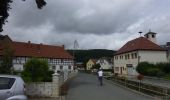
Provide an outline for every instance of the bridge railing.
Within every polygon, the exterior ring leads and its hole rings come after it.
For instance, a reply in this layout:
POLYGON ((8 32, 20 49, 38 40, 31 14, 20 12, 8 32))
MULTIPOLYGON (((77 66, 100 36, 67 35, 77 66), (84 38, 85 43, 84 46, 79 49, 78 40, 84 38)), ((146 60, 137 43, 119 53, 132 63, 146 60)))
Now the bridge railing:
POLYGON ((164 100, 170 100, 170 88, 159 86, 154 84, 146 83, 142 81, 138 81, 137 79, 137 81, 131 80, 125 77, 119 77, 113 76, 109 77, 109 75, 107 78, 112 80, 113 81, 118 84, 134 90, 145 93, 146 94, 148 94, 153 96, 158 97, 164 100))

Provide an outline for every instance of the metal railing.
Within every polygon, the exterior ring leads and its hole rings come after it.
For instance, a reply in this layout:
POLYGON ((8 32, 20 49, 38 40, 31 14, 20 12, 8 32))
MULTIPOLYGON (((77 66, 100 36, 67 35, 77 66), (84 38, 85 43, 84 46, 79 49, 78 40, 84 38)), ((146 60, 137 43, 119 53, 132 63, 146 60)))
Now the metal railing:
POLYGON ((152 96, 154 96, 160 98, 164 100, 170 100, 170 88, 163 87, 147 83, 145 83, 141 81, 136 81, 130 80, 125 77, 122 78, 118 77, 114 77, 114 76, 111 78, 110 79, 120 85, 122 85, 126 87, 140 92, 151 95, 152 96))

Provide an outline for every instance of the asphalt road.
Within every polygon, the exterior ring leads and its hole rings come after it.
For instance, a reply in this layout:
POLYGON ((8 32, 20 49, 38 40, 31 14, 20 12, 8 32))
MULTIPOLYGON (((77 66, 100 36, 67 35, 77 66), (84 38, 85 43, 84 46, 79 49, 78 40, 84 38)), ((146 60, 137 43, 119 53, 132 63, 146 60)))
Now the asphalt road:
POLYGON ((110 82, 106 82, 104 79, 104 85, 102 86, 100 86, 98 81, 97 76, 87 74, 79 73, 75 79, 73 79, 70 83, 70 87, 67 97, 66 95, 66 100, 155 100, 155 99, 151 97, 146 95, 142 95, 139 93, 134 92, 122 87, 120 87, 110 82))

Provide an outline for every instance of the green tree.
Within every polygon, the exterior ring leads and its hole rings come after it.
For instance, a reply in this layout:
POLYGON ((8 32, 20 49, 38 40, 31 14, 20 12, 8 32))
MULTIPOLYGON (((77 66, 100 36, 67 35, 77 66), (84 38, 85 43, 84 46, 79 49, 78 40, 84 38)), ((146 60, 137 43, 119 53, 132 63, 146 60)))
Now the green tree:
POLYGON ((1 65, 0 63, 0 73, 3 74, 13 74, 13 70, 12 63, 14 51, 10 45, 9 43, 4 43, 3 52, 1 65))
POLYGON ((101 67, 100 64, 96 64, 92 66, 92 69, 99 69, 101 67))
POLYGON ((152 72, 155 73, 152 71, 157 71, 155 68, 157 67, 153 64, 146 62, 142 62, 140 63, 139 63, 136 69, 138 73, 139 73, 143 75, 149 75, 151 71, 152 72), (154 68, 154 70, 151 69, 154 68))
POLYGON ((22 75, 25 81, 30 82, 37 82, 48 81, 52 79, 52 74, 49 70, 48 63, 47 61, 36 58, 33 58, 31 59, 27 62, 25 63, 24 68, 24 72, 23 70, 22 75))
MULTIPOLYGON (((7 23, 7 19, 9 15, 9 10, 11 9, 10 4, 11 2, 12 4, 13 0, 0 0, 0 32, 4 31, 3 30, 3 26, 5 23, 6 21, 7 23)), ((36 3, 38 8, 40 9, 47 4, 46 3, 44 0, 35 0, 36 3)), ((24 1, 26 0, 22 0, 24 1)))

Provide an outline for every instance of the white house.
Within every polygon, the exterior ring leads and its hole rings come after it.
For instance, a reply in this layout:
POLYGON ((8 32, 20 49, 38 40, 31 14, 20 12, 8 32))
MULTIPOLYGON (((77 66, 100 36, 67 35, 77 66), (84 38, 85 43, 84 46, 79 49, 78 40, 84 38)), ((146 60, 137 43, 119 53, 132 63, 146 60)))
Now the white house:
POLYGON ((96 63, 99 64, 100 64, 101 68, 104 69, 112 69, 113 67, 113 63, 111 58, 107 58, 103 57, 103 58, 98 59, 96 63))
POLYGON ((138 73, 136 71, 136 67, 140 62, 144 62, 144 61, 152 63, 167 62, 166 50, 162 48, 158 45, 156 43, 156 33, 151 32, 147 32, 149 33, 145 34, 145 37, 140 37, 135 39, 128 42, 122 47, 118 50, 114 56, 114 72, 123 75, 137 75, 138 73))
POLYGON ((73 65, 74 63, 73 58, 65 49, 64 51, 64 46, 57 46, 41 44, 36 44, 32 43, 29 41, 28 43, 20 42, 16 42, 11 40, 8 36, 4 36, 0 35, 0 59, 2 58, 5 40, 11 46, 14 51, 13 60, 12 62, 14 70, 18 71, 22 71, 23 70, 23 66, 30 58, 35 57, 42 59, 43 59, 47 60, 50 68, 51 69, 55 71, 62 70, 73 70, 73 65))

